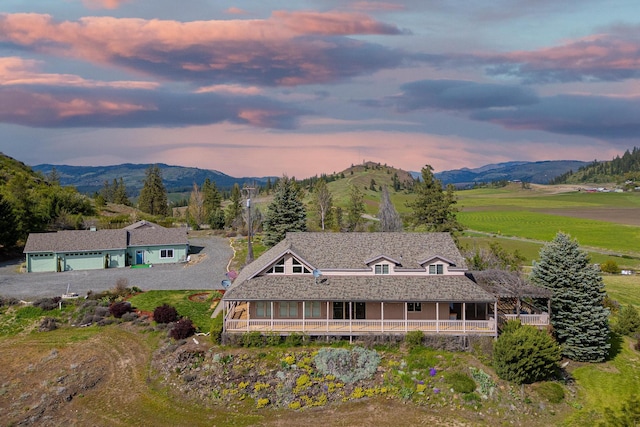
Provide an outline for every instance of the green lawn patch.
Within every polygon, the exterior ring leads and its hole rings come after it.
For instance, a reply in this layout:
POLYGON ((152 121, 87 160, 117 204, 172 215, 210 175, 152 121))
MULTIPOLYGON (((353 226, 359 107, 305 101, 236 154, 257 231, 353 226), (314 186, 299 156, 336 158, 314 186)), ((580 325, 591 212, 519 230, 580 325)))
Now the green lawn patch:
POLYGON ((212 291, 203 290, 201 291, 196 290, 166 291, 152 290, 132 296, 129 300, 134 307, 140 310, 153 312, 155 308, 166 303, 176 308, 180 316, 186 317, 190 318, 196 327, 202 332, 208 332, 212 321, 211 316, 212 310, 210 301, 190 300, 190 296, 201 293, 212 293, 212 291))
POLYGON ((608 275, 604 277, 605 288, 608 295, 613 299, 624 305, 632 304, 639 308, 640 308, 640 275, 623 276, 621 275, 608 275))
POLYGON ((606 363, 598 364, 586 364, 574 370, 572 374, 580 386, 579 400, 582 408, 569 418, 567 425, 594 425, 597 418, 602 415, 606 407, 618 411, 624 402, 640 390, 640 359, 637 353, 630 348, 630 339, 627 338, 622 344, 620 353, 612 360, 606 363), (589 420, 587 424, 580 424, 580 422, 589 420))
POLYGON ((562 231, 577 239, 581 246, 600 248, 632 254, 638 253, 637 243, 640 239, 640 227, 628 226, 593 220, 567 217, 524 211, 476 211, 472 212, 458 212, 458 220, 468 229, 508 236, 516 236, 528 239, 543 241, 549 241, 553 239, 558 231, 562 231))

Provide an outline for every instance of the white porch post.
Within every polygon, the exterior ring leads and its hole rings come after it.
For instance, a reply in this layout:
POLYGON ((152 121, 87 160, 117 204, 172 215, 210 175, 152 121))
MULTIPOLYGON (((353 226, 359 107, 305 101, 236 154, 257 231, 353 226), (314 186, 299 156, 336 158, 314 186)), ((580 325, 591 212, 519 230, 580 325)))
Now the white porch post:
POLYGON ((409 332, 408 331, 408 325, 407 312, 408 308, 407 306, 407 302, 405 302, 404 305, 404 317, 405 329, 405 333, 409 332))
POLYGON ((463 329, 463 333, 466 333, 466 302, 463 302, 462 309, 462 313, 463 329))
POLYGON ((274 305, 273 301, 270 301, 270 327, 271 331, 273 331, 274 323, 274 305))
POLYGON ((440 320, 439 319, 439 302, 436 302, 436 332, 439 333, 440 320))
POLYGON ((328 334, 329 330, 329 315, 330 311, 329 310, 330 303, 328 300, 326 303, 326 331, 328 334))
POLYGON ((228 308, 229 302, 225 301, 223 307, 222 311, 223 315, 223 333, 226 332, 227 328, 227 322, 228 308))
POLYGON ((302 309, 303 307, 303 312, 302 325, 302 329, 303 333, 305 332, 305 328, 306 312, 306 301, 303 300, 302 309))
POLYGON ((384 302, 381 302, 381 333, 384 333, 384 302))
POLYGON ((250 303, 251 302, 247 301, 247 332, 249 332, 250 328, 249 329, 250 313, 250 303))
POLYGON ((349 331, 351 336, 352 330, 353 313, 352 311, 352 301, 349 301, 349 331))

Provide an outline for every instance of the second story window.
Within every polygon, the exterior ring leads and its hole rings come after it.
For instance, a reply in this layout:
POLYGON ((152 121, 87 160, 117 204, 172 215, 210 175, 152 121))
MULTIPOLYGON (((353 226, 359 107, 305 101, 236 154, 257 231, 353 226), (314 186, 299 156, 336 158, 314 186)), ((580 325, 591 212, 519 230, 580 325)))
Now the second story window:
POLYGON ((285 272, 285 267, 284 258, 282 259, 280 259, 277 263, 273 265, 270 272, 273 273, 280 274, 284 274, 285 272))
POLYGON ((379 265, 375 265, 375 270, 374 268, 375 274, 389 274, 389 265, 387 264, 377 264, 379 265))
POLYGON ((294 257, 292 260, 293 267, 292 265, 292 270, 294 274, 301 274, 303 273, 308 274, 311 272, 301 263, 296 259, 294 257))
POLYGON ((429 274, 436 274, 440 275, 444 274, 444 265, 442 264, 432 264, 434 265, 429 265, 429 274))

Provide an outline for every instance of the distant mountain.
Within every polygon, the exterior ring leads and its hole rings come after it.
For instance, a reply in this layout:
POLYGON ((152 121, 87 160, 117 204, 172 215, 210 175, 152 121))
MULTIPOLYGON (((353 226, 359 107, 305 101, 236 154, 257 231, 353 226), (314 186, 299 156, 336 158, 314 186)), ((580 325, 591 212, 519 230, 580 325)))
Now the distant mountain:
MULTIPOLYGON (((544 161, 534 162, 514 161, 487 165, 477 168, 472 169, 466 168, 435 173, 434 176, 443 182, 443 184, 453 184, 459 187, 481 183, 486 183, 505 180, 510 181, 518 180, 531 183, 543 184, 547 184, 556 177, 589 164, 588 162, 569 160, 559 160, 555 161, 544 161)), ((421 174, 416 172, 414 176, 418 176, 421 174)))
MULTIPOLYGON (((106 181, 112 183, 114 179, 118 180, 122 177, 129 194, 138 195, 143 186, 146 171, 152 164, 126 164, 107 166, 77 166, 42 164, 33 166, 33 170, 49 175, 54 166, 59 176, 61 185, 68 186, 75 186, 81 193, 92 194, 101 189, 106 181)), ((229 189, 236 183, 241 184, 251 182, 266 183, 267 177, 262 178, 250 177, 236 178, 217 171, 190 167, 174 166, 160 163, 158 166, 162 173, 163 181, 168 193, 178 193, 191 191, 194 183, 201 186, 207 177, 221 189, 229 189)))
MULTIPOLYGON (((631 150, 626 150, 622 156, 617 156, 610 161, 594 161, 578 169, 574 169, 554 179, 553 183, 557 184, 600 183, 620 183, 630 181, 628 185, 640 180, 640 147, 635 147, 631 150)), ((637 185, 633 184, 634 188, 637 185)))

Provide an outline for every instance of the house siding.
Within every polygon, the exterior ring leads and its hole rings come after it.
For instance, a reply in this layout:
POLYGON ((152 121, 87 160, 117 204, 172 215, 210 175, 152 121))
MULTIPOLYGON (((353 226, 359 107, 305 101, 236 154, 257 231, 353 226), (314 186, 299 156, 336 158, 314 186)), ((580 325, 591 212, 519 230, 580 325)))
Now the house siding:
POLYGON ((129 263, 132 265, 136 265, 136 251, 143 251, 144 255, 143 264, 158 264, 182 262, 186 261, 188 246, 186 245, 177 246, 173 245, 163 245, 161 246, 150 245, 146 246, 135 246, 127 248, 127 255, 129 259, 129 263), (162 258, 161 254, 163 250, 173 250, 173 257, 169 258, 162 258))

